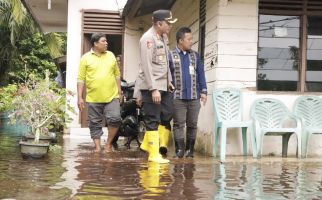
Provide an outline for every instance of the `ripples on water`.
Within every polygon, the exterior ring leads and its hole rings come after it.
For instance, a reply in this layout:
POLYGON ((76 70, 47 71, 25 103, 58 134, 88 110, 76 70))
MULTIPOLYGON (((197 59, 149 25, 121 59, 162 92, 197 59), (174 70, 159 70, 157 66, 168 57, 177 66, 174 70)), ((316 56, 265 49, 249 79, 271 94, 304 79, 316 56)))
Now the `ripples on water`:
POLYGON ((0 199, 6 198, 19 199, 66 199, 81 200, 106 199, 221 199, 322 199, 322 166, 321 159, 309 159, 303 160, 275 158, 263 158, 258 161, 251 159, 235 158, 227 159, 226 164, 220 164, 212 158, 202 157, 180 160, 172 159, 170 164, 159 164, 146 162, 145 155, 134 148, 106 154, 92 154, 92 141, 78 142, 72 139, 65 139, 64 154, 50 154, 47 158, 39 160, 26 160, 21 158, 18 145, 19 135, 0 133, 0 199))
POLYGON ((216 199, 290 199, 322 199, 322 166, 321 162, 267 162, 265 163, 243 164, 242 163, 234 164, 228 164, 217 166, 215 170, 215 180, 217 193, 216 195, 216 199))

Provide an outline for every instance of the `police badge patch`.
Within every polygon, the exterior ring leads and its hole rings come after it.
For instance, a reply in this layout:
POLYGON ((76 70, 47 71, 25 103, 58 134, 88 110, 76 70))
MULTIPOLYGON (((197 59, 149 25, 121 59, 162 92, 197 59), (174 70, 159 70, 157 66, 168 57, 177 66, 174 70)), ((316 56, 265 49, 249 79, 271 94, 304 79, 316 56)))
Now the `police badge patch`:
POLYGON ((149 48, 150 49, 153 45, 152 41, 147 41, 147 48, 149 48))

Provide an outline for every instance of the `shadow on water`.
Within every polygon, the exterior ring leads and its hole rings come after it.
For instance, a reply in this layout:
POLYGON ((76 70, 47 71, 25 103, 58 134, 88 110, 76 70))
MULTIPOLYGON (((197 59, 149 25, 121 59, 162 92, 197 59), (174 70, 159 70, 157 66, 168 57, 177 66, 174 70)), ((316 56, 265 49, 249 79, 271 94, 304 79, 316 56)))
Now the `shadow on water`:
POLYGON ((256 160, 249 158, 235 157, 227 158, 227 162, 223 164, 212 158, 198 156, 193 159, 173 159, 173 149, 170 149, 170 164, 157 164, 146 161, 146 155, 135 147, 130 150, 123 149, 110 153, 92 153, 92 142, 88 139, 75 139, 65 138, 63 144, 63 151, 56 153, 50 152, 47 158, 39 160, 27 160, 21 158, 18 145, 19 135, 10 134, 0 130, 0 199, 10 198, 15 199, 70 199, 74 200, 113 199, 220 199, 322 199, 322 164, 321 159, 267 158, 256 160))

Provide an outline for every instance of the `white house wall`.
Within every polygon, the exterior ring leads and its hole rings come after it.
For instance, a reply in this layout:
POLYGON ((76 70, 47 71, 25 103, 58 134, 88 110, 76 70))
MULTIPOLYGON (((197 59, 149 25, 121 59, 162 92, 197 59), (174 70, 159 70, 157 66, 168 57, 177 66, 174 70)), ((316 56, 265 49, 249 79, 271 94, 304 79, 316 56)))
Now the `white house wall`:
POLYGON ((174 48, 176 44, 176 40, 175 35, 177 31, 180 27, 186 26, 191 28, 193 36, 193 38, 195 42, 193 46, 193 50, 198 50, 199 20, 199 1, 191 0, 177 0, 175 4, 173 5, 172 9, 172 13, 173 17, 177 18, 178 20, 174 25, 173 23, 172 27, 171 31, 169 35, 170 40, 170 48, 174 48))
POLYGON ((225 85, 229 82, 231 85, 242 88, 247 87, 255 87, 256 85, 257 50, 258 32, 258 7, 257 0, 245 0, 241 1, 235 0, 231 1, 221 0, 219 4, 217 19, 218 23, 217 27, 218 31, 217 43, 218 47, 218 64, 216 67, 216 86, 225 85))
POLYGON ((124 43, 124 78, 129 82, 134 82, 138 74, 140 61, 139 42, 140 38, 144 32, 150 28, 152 24, 151 19, 151 15, 147 15, 142 17, 130 18, 126 17, 125 20, 124 43))
POLYGON ((81 27, 82 19, 82 9, 98 9, 103 10, 118 11, 118 6, 115 1, 97 0, 68 0, 68 22, 67 39, 68 37, 67 44, 67 62, 66 89, 71 91, 76 94, 73 96, 68 96, 72 107, 74 107, 77 113, 76 115, 74 114, 71 115, 73 119, 71 123, 69 124, 69 128, 75 128, 80 127, 79 120, 79 115, 77 107, 77 78, 79 63, 81 57, 82 41, 81 31, 82 25, 81 27))

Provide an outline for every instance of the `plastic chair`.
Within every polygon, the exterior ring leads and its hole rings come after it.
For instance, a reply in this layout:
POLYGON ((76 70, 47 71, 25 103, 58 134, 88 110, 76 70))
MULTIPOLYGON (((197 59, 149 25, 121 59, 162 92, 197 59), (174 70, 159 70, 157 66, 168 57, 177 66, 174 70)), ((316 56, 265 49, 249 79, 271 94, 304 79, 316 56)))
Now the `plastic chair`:
POLYGON ((276 99, 268 98, 257 99, 252 105, 251 110, 251 115, 254 121, 257 149, 260 156, 262 155, 262 148, 264 135, 282 135, 282 156, 287 157, 288 142, 291 135, 295 133, 297 137, 298 146, 297 151, 298 149, 298 157, 301 153, 301 125, 300 120, 296 116, 289 112, 286 106, 280 101, 276 99), (296 123, 296 127, 292 128, 284 127, 284 125, 289 119, 293 119, 296 123))
MULTIPOLYGON (((219 128, 220 130, 220 160, 223 161, 225 160, 226 148, 226 136, 228 128, 242 128, 243 152, 244 156, 248 155, 247 154, 247 128, 252 128, 252 121, 242 121, 241 115, 242 111, 241 106, 242 106, 240 90, 232 88, 220 88, 213 91, 213 102, 215 114, 215 123, 214 136, 215 142, 213 151, 214 153, 214 157, 216 157, 216 151, 218 144, 219 128)), ((253 147, 253 155, 257 154, 255 142, 255 139, 252 132, 251 139, 253 147)))
POLYGON ((311 134, 322 134, 322 99, 316 96, 301 96, 296 99, 296 100, 293 107, 293 113, 298 117, 299 117, 302 123, 302 158, 306 158, 307 156, 308 145, 311 134))

